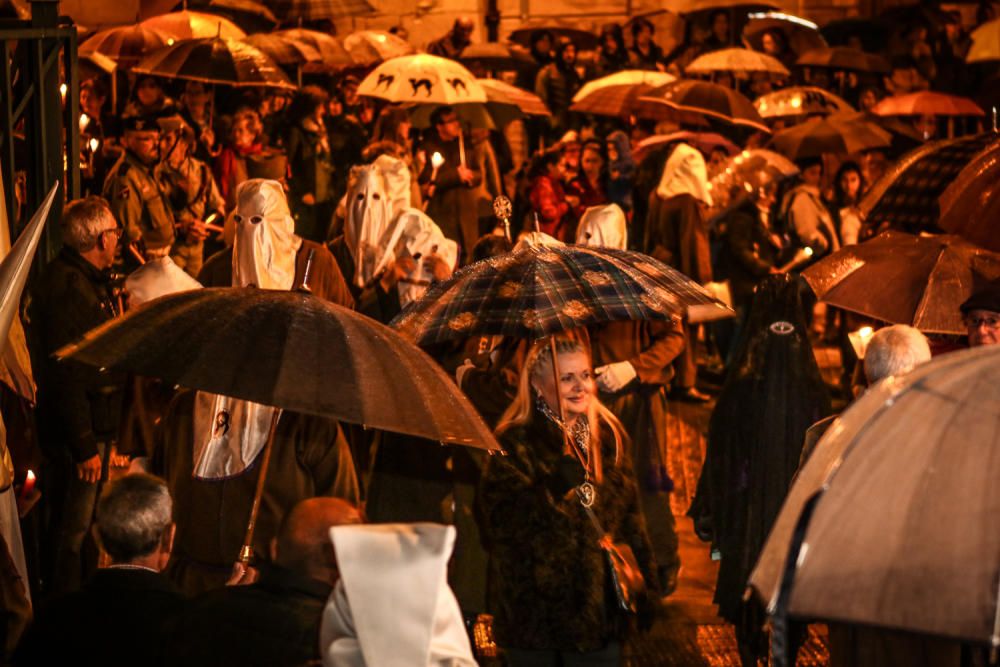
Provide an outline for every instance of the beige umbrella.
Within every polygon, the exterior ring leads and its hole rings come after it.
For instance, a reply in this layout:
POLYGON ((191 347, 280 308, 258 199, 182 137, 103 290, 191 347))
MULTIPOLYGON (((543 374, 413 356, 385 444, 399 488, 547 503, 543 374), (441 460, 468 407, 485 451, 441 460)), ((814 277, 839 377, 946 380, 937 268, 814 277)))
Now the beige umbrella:
POLYGON ((486 103, 487 97, 486 92, 473 75, 457 61, 427 54, 419 54, 394 58, 376 67, 358 86, 358 94, 406 104, 445 104, 486 103))
POLYGON ((80 55, 99 54, 127 66, 133 65, 153 51, 173 43, 174 37, 160 30, 139 24, 112 28, 94 33, 80 44, 79 50, 80 55))
POLYGON ((786 88, 760 96, 754 102, 754 106, 763 118, 781 118, 818 115, 824 116, 844 112, 850 112, 855 111, 847 102, 838 96, 823 89, 816 87, 803 86, 786 88))
POLYGON ((1000 18, 982 25, 971 33, 972 44, 966 56, 966 62, 970 63, 979 62, 988 62, 1000 60, 1000 18))
POLYGON ((238 40, 246 37, 246 33, 231 21, 219 15, 209 14, 186 10, 155 16, 144 21, 139 25, 167 34, 175 40, 184 40, 215 37, 238 40))
POLYGON ((676 77, 668 73, 642 70, 624 70, 585 83, 573 97, 571 109, 583 113, 620 117, 635 113, 643 104, 638 99, 656 88, 675 81, 676 77))
POLYGON ((791 615, 897 629, 1000 646, 998 583, 1000 575, 1000 455, 1000 382, 1000 347, 993 346, 946 354, 900 378, 890 378, 871 388, 832 424, 796 477, 748 583, 772 613, 781 612, 786 599, 791 615), (800 522, 807 503, 814 507, 804 526, 800 522), (780 593, 782 576, 791 581, 790 589, 780 593), (792 545, 795 531, 803 538, 792 545))
POLYGON ((414 54, 416 49, 406 41, 394 34, 385 31, 371 30, 363 30, 352 33, 343 39, 343 46, 357 63, 361 65, 372 65, 396 57, 414 54))
POLYGON ((710 52, 697 58, 689 64, 685 70, 685 74, 713 74, 717 72, 730 72, 738 74, 765 73, 786 76, 790 73, 781 62, 773 57, 753 50, 741 48, 729 48, 710 52))

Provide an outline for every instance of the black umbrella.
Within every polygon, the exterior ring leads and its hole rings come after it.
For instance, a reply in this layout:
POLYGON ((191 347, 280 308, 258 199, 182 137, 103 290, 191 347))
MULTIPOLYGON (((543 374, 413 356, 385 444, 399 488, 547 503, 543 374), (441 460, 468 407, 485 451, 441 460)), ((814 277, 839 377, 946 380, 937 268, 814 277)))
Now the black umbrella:
POLYGON ((191 40, 177 43, 154 52, 142 60, 132 71, 136 73, 179 79, 200 81, 209 84, 248 87, 294 88, 293 84, 273 60, 261 51, 248 44, 234 40, 216 37, 191 40))

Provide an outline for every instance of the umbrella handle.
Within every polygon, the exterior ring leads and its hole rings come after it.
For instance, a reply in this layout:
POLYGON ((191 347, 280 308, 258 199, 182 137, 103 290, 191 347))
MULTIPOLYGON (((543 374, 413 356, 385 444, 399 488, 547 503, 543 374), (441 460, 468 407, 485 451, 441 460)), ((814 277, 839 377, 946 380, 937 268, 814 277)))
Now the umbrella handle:
POLYGON ((253 549, 252 544, 262 496, 267 476, 271 454, 274 442, 277 424, 282 411, 277 408, 272 417, 267 440, 264 450, 255 493, 244 541, 239 554, 239 562, 248 565, 253 555, 253 549))

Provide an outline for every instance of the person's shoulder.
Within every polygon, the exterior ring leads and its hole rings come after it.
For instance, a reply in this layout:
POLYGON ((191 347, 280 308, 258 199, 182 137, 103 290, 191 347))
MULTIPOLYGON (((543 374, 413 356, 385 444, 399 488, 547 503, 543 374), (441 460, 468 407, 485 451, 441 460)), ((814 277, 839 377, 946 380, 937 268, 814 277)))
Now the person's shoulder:
POLYGON ((206 287, 227 287, 231 286, 232 280, 232 262, 233 250, 231 246, 215 253, 208 258, 203 265, 198 277, 198 281, 206 287))

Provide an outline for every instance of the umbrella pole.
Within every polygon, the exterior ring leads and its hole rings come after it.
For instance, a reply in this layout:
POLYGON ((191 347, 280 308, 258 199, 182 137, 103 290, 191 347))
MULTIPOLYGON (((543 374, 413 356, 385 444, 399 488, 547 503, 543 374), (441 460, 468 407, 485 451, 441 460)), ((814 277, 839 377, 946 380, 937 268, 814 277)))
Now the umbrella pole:
POLYGON ((267 440, 262 456, 260 469, 244 542, 239 555, 239 561, 245 565, 249 563, 253 555, 252 543, 263 491, 266 481, 271 453, 273 448, 277 424, 282 411, 277 408, 272 417, 267 440))

